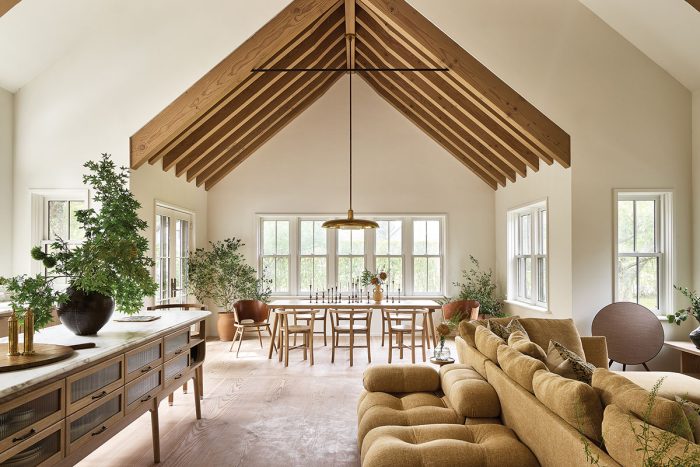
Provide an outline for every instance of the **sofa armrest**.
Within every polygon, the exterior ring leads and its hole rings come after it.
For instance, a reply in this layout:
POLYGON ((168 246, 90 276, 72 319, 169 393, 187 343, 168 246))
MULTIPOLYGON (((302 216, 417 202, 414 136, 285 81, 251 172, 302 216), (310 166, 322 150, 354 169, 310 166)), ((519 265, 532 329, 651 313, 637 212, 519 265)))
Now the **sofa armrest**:
POLYGON ((363 377, 363 385, 366 390, 372 392, 400 393, 423 392, 431 392, 438 391, 440 387, 440 375, 433 367, 414 365, 389 365, 385 364, 370 367, 365 370, 363 377))
POLYGON ((607 369, 609 366, 607 344, 605 336, 584 336, 580 338, 587 362, 592 364, 599 368, 603 368, 607 369))

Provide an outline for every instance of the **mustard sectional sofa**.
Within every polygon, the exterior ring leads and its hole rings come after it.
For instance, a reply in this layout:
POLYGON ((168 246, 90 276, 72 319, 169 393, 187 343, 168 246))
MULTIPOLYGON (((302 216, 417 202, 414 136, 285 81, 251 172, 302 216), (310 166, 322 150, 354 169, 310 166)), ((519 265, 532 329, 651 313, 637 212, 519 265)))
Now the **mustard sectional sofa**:
MULTIPOLYGON (((607 348, 603 337, 580 337, 572 320, 526 318, 517 319, 528 339, 511 345, 489 330, 494 325, 484 322, 462 322, 456 340, 459 364, 445 365, 438 371, 432 367, 415 365, 376 365, 366 369, 363 380, 364 388, 358 404, 358 440, 363 467, 396 466, 453 465, 486 467, 533 466, 642 466, 645 460, 637 434, 644 433, 653 451, 659 443, 672 441, 662 454, 667 458, 685 459, 689 465, 700 464, 700 423, 688 409, 694 402, 700 404, 700 381, 684 375, 656 372, 635 372, 617 373, 608 370, 607 348), (595 367, 589 383, 565 377, 550 370, 542 359, 531 356, 530 346, 547 350, 553 339, 595 367), (660 378, 665 378, 655 399, 650 399, 650 390, 660 378), (677 395, 689 400, 691 405, 682 405, 674 400, 677 395)), ((506 327, 517 317, 490 320, 506 327)))

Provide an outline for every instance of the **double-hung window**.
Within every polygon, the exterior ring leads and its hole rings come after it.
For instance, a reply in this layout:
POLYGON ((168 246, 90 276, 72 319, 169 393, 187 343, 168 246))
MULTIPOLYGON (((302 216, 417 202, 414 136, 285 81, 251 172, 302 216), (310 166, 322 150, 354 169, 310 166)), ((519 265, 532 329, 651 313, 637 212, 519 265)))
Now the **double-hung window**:
POLYGON ((365 230, 337 230, 337 281, 339 290, 344 291, 349 291, 351 282, 358 280, 365 268, 365 230))
POLYGON ((262 273, 266 279, 271 280, 271 288, 273 293, 290 293, 290 278, 291 272, 290 267, 291 263, 290 258, 290 220, 267 219, 262 221, 262 252, 261 259, 262 273))
POLYGON ((412 221, 413 239, 412 249, 413 263, 413 292, 417 294, 423 294, 438 293, 441 291, 442 273, 442 254, 441 249, 442 245, 441 224, 440 220, 434 219, 420 219, 412 221))
POLYGON ((403 259, 402 238, 403 220, 377 220, 379 227, 375 233, 375 271, 386 271, 389 277, 390 291, 406 290, 403 283, 403 259))
POLYGON ((323 220, 312 220, 300 219, 299 224, 299 289, 302 294, 312 291, 325 291, 328 286, 328 237, 327 230, 322 228, 323 220))
POLYGON ((634 192, 617 190, 615 199, 616 221, 615 248, 616 252, 615 265, 615 301, 627 301, 640 304, 657 313, 670 310, 671 258, 671 222, 670 215, 672 211, 670 192, 634 192))
POLYGON ((194 214, 183 209, 157 202, 156 207, 154 228, 155 232, 154 250, 155 262, 155 280, 158 285, 155 299, 157 304, 164 304, 187 303, 189 294, 189 282, 188 273, 189 253, 193 243, 192 239, 194 214))
POLYGON ((508 299, 543 308, 547 308, 548 296, 548 213, 546 202, 539 202, 509 211, 509 242, 510 250, 508 299))

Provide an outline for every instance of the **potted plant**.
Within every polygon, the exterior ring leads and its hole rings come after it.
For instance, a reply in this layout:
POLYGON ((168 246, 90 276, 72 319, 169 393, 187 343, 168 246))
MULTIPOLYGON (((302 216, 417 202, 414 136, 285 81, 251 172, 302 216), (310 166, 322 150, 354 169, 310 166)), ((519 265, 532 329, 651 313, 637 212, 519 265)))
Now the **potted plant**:
POLYGON ((208 299, 212 301, 220 308, 217 324, 217 328, 220 340, 225 341, 233 340, 235 330, 234 326, 235 320, 234 306, 237 301, 248 300, 260 301, 266 303, 269 299, 271 292, 269 285, 271 281, 257 276, 255 269, 246 263, 243 254, 239 251, 244 245, 240 239, 230 238, 222 241, 211 242, 208 250, 201 248, 196 249, 190 256, 188 266, 189 284, 193 293, 199 301, 203 302, 208 299))
POLYGON ((367 287, 370 285, 374 286, 373 297, 375 303, 380 303, 383 299, 383 290, 381 286, 385 284, 388 278, 387 273, 383 271, 376 273, 370 272, 369 270, 365 269, 362 274, 360 280, 363 287, 367 287))
POLYGON ((140 219, 137 214, 140 204, 128 188, 128 170, 125 166, 118 169, 108 154, 102 154, 101 160, 84 163, 89 173, 83 176, 83 182, 94 190, 94 201, 100 205, 99 211, 91 208, 77 211, 76 218, 84 232, 85 240, 77 246, 71 246, 59 237, 51 246, 52 252, 47 254, 37 247, 32 250, 32 257, 41 261, 57 275, 68 278, 67 299, 58 309, 58 316, 62 323, 77 335, 94 335, 109 321, 115 307, 124 314, 134 314, 142 309, 144 297, 153 295, 158 288, 150 274, 155 261, 148 255, 148 240, 139 233, 147 227, 147 222, 140 219))
MULTIPOLYGON (((695 291, 691 291, 686 287, 681 287, 677 285, 673 287, 690 300, 690 307, 679 310, 667 316, 669 323, 674 323, 678 325, 687 320, 689 316, 693 316, 700 324, 700 297, 695 291)), ((699 326, 689 334, 690 340, 695 344, 696 348, 700 349, 700 326, 699 326)))
POLYGON ((505 315, 502 310, 503 306, 504 297, 498 293, 498 286, 494 279, 492 270, 482 271, 478 261, 474 256, 470 255, 471 266, 469 270, 465 269, 462 273, 464 282, 455 282, 452 284, 460 289, 455 301, 470 300, 477 301, 479 305, 479 309, 478 313, 489 316, 498 317, 505 315))

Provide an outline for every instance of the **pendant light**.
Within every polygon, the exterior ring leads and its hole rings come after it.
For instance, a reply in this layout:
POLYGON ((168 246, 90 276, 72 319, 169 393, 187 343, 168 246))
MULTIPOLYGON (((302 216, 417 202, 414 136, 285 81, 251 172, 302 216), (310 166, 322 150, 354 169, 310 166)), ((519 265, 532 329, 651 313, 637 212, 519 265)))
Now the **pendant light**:
POLYGON ((365 229, 372 229, 380 227, 377 223, 371 220, 355 218, 352 206, 352 71, 349 74, 349 209, 347 214, 347 218, 330 220, 323 223, 322 227, 328 229, 356 230, 365 229))

